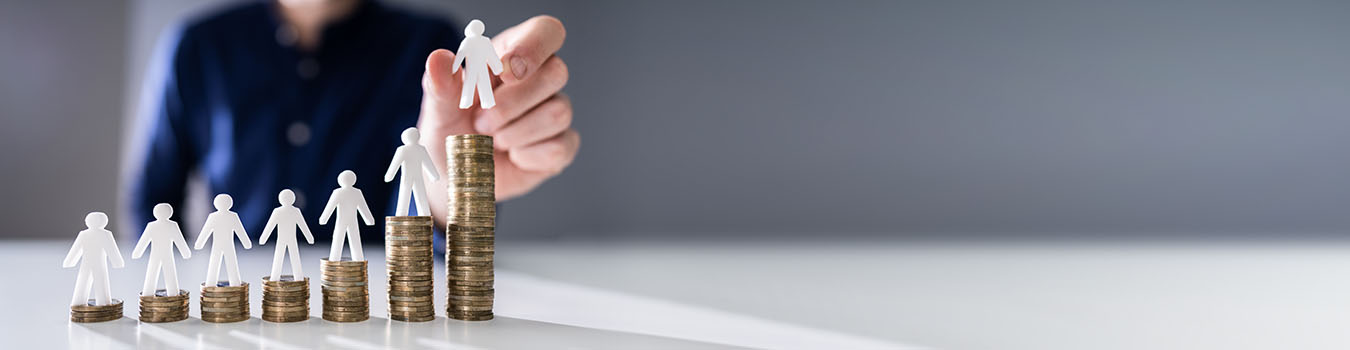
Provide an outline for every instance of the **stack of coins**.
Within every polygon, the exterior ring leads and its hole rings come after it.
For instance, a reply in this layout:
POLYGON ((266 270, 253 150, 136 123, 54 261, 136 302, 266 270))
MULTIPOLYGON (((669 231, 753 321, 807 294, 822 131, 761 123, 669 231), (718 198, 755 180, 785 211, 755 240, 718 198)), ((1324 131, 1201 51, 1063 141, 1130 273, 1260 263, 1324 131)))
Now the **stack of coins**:
POLYGON ((389 310, 390 319, 400 321, 417 322, 432 321, 435 317, 433 294, 433 257, 432 240, 434 223, 431 216, 388 216, 386 220, 386 260, 388 276, 389 310))
POLYGON ((369 319, 368 261, 353 261, 346 259, 339 261, 331 261, 324 257, 321 261, 321 291, 323 295, 322 304, 322 319, 334 322, 357 322, 369 319))
POLYGON ((262 277, 263 283, 262 320, 281 323, 305 321, 309 316, 309 277, 301 280, 295 280, 293 275, 280 275, 277 281, 272 281, 269 275, 262 277))
POLYGON ((215 323, 226 323, 243 321, 250 318, 249 301, 249 284, 244 282, 239 286, 230 286, 228 281, 219 281, 214 286, 202 285, 200 301, 201 317, 203 321, 215 323))
POLYGON ((179 289, 175 295, 171 295, 164 289, 158 289, 155 294, 150 296, 142 295, 139 298, 140 312, 140 322, 153 323, 173 322, 188 319, 189 307, 189 291, 179 289))
POLYGON ((71 305, 71 321, 79 323, 88 323, 112 321, 123 317, 123 301, 118 299, 112 299, 110 304, 106 305, 96 305, 95 299, 89 299, 86 305, 71 305))
POLYGON ((494 282, 493 266, 495 219, 495 179, 492 138, 484 135, 454 135, 446 139, 449 174, 448 204, 449 212, 446 245, 447 272, 449 283, 447 312, 450 318, 469 321, 489 320, 493 318, 494 282))

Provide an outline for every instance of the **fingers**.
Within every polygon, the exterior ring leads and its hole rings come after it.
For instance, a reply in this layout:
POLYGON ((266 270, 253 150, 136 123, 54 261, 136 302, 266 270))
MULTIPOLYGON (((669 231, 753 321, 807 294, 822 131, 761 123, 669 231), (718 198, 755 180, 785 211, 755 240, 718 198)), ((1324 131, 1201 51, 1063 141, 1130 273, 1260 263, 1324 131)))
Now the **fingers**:
POLYGON ((501 74, 503 81, 507 82, 525 79, 562 47, 567 32, 559 19, 546 15, 540 15, 527 20, 498 34, 493 41, 495 48, 501 55, 505 70, 512 74, 501 74))
POLYGON ((508 124, 536 105, 544 101, 562 89, 570 78, 567 66, 560 58, 551 57, 534 73, 525 80, 507 84, 503 84, 493 91, 497 100, 511 102, 500 104, 494 108, 482 111, 474 125, 478 132, 488 134, 493 133, 503 126, 508 124))
POLYGON ((424 91, 421 110, 417 126, 423 131, 422 136, 424 140, 442 138, 447 134, 472 132, 471 111, 459 109, 458 105, 459 95, 462 88, 462 79, 460 74, 450 72, 455 58, 449 50, 439 49, 434 51, 428 56, 422 83, 424 91))
POLYGON ((544 141, 525 146, 513 148, 508 153, 512 163, 523 170, 535 172, 540 172, 550 175, 557 174, 572 162, 579 148, 580 141, 578 133, 574 130, 568 129, 562 133, 544 141))
POLYGON ((449 50, 437 49, 430 54, 427 59, 423 80, 424 96, 457 103, 458 95, 462 87, 462 80, 460 76, 452 71, 455 56, 449 50))
POLYGON ((494 135, 494 146, 499 150, 507 150, 517 147, 530 145, 558 135, 569 128, 573 114, 570 100, 565 94, 559 93, 537 106, 513 122, 503 128, 494 135))

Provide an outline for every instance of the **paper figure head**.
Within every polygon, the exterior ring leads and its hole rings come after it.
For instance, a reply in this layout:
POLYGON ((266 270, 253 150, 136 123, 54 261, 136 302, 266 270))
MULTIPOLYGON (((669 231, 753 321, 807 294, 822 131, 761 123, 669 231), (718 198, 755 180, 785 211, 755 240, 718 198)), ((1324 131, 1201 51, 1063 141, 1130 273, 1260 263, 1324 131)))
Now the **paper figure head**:
POLYGON ((90 212, 85 219, 86 226, 90 229, 101 229, 105 227, 108 222, 108 219, 105 213, 101 212, 90 212))
POLYGON ((468 37, 476 37, 481 35, 484 31, 484 26, 483 22, 477 19, 474 19, 466 26, 465 31, 465 35, 468 37))
POLYGON ((161 220, 166 220, 170 218, 173 212, 172 205, 165 203, 159 203, 153 207, 153 215, 156 219, 161 220))
POLYGON ((295 201, 295 194, 289 189, 284 189, 279 193, 278 198, 279 202, 283 205, 288 206, 292 205, 295 201))
POLYGON ((407 145, 415 144, 420 137, 420 133, 416 127, 411 127, 404 130, 401 135, 401 138, 404 144, 407 145))
POLYGON ((215 208, 219 211, 225 211, 229 210, 232 206, 233 202, 232 197, 227 194, 218 194, 214 199, 213 203, 215 208))
POLYGON ((356 181, 356 175, 350 170, 343 170, 338 177, 338 182, 340 186, 345 187, 349 187, 353 186, 356 181))

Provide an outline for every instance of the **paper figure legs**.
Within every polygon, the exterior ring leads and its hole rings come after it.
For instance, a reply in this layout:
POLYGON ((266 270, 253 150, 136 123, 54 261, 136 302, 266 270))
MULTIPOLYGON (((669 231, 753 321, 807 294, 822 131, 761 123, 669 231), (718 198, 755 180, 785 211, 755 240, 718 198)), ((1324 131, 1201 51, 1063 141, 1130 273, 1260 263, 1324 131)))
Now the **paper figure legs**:
POLYGON ((171 204, 159 203, 153 209, 153 214, 156 219, 148 224, 142 234, 133 252, 132 259, 139 259, 148 246, 150 250, 150 255, 142 292, 141 296, 154 296, 161 272, 165 282, 165 290, 169 296, 177 295, 180 288, 178 283, 175 260, 173 254, 175 247, 184 259, 189 258, 191 254, 177 222, 170 220, 173 210, 171 204))
POLYGON ((260 245, 266 244, 270 234, 275 227, 277 234, 277 242, 270 277, 270 281, 280 281, 283 261, 284 256, 289 252, 292 274, 296 280, 304 280, 300 256, 298 250, 295 232, 298 225, 309 244, 314 244, 313 237, 298 207, 293 206, 295 195, 291 190, 287 189, 280 192, 278 196, 280 206, 274 209, 266 224, 260 240, 260 245))
POLYGON ((488 68, 493 75, 500 75, 503 69, 503 65, 491 42, 490 38, 482 35, 484 31, 484 25, 480 20, 474 19, 465 27, 465 36, 455 54, 455 60, 452 67, 452 74, 458 70, 462 62, 464 67, 462 91, 459 109, 469 109, 473 104, 473 95, 476 90, 483 109, 489 109, 495 105, 488 68))
POLYGON ((398 148, 385 175, 384 182, 391 182, 400 168, 402 172, 398 190, 396 216, 409 216, 409 196, 413 196, 416 202, 416 207, 419 215, 430 216, 430 208, 427 203, 427 196, 426 183, 423 177, 424 172, 433 181, 437 181, 439 177, 430 156, 425 147, 421 146, 418 142, 420 135, 417 128, 413 127, 403 131, 401 138, 404 144, 398 148))
POLYGON ((237 214, 229 210, 232 206, 232 198, 225 194, 215 196, 214 205, 217 211, 209 214, 195 244, 195 249, 201 250, 209 237, 212 242, 212 250, 209 260, 206 284, 214 287, 218 282, 220 265, 223 260, 228 273, 229 286, 238 286, 242 284, 242 279, 238 270, 237 256, 234 245, 234 237, 238 237, 245 249, 251 249, 251 243, 237 214))
POLYGON ((353 186, 356 181, 356 176, 350 169, 340 173, 338 180, 340 187, 334 190, 319 220, 320 225, 325 225, 332 214, 336 213, 337 217, 335 224, 329 261, 341 261, 343 245, 344 241, 350 241, 352 261, 364 261, 360 240, 360 231, 357 225, 357 216, 359 215, 366 225, 374 225, 374 220, 361 191, 353 186))
POLYGON ((124 266, 124 261, 118 249, 113 236, 111 232, 105 229, 108 219, 105 213, 99 212, 90 212, 85 219, 87 230, 80 231, 71 249, 63 261, 63 267, 67 268, 74 267, 79 264, 79 271, 73 296, 70 305, 87 305, 89 298, 89 294, 93 292, 96 305, 107 305, 111 303, 111 291, 108 274, 109 258, 113 268, 120 268, 124 266))

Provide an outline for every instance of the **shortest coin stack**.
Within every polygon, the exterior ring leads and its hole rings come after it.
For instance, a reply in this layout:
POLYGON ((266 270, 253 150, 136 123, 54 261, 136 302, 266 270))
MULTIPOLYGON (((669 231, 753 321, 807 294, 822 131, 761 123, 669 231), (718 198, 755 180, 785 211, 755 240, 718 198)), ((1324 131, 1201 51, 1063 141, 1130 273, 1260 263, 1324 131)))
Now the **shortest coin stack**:
POLYGON ((140 313, 139 319, 141 322, 152 323, 174 322, 184 320, 188 318, 189 308, 189 291, 179 289, 174 295, 169 295, 168 291, 164 289, 158 289, 154 295, 147 296, 143 295, 139 297, 140 313))
POLYGON ((249 301, 249 284, 244 282, 239 286, 230 286, 228 281, 219 281, 214 286, 202 285, 200 301, 201 317, 203 321, 215 323, 226 323, 243 321, 250 318, 249 301))
POLYGON ((309 277, 296 281, 292 275, 281 275, 277 281, 272 281, 269 275, 262 277, 263 283, 262 320, 280 323, 306 321, 309 316, 309 277))
POLYGON ((353 261, 345 259, 336 262, 323 258, 321 262, 321 291, 323 295, 322 302, 322 319, 334 322, 357 322, 369 319, 368 261, 353 261))
POLYGON ((106 305, 95 305, 96 301, 93 299, 89 299, 86 305, 71 305, 71 321, 79 323, 87 323, 111 321, 123 317, 123 301, 118 299, 112 299, 110 304, 106 305))

